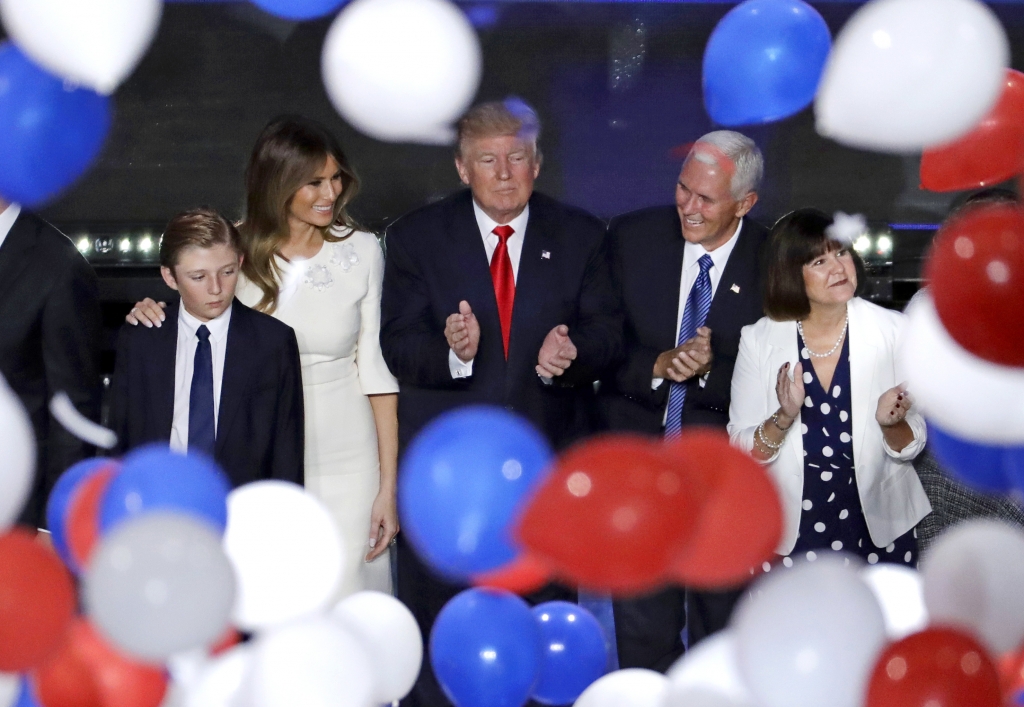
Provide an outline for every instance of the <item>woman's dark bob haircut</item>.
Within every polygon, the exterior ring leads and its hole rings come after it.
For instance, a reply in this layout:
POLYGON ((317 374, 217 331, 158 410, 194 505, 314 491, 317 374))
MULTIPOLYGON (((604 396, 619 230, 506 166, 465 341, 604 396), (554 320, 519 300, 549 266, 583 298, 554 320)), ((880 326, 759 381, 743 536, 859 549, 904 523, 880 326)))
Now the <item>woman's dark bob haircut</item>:
POLYGON ((815 258, 830 252, 848 249, 854 261, 857 280, 856 294, 860 295, 865 288, 866 274, 863 261, 850 245, 827 237, 826 230, 832 223, 833 219, 817 209, 804 208, 791 212, 777 221, 770 233, 766 256, 767 272, 764 300, 764 309, 767 316, 776 321, 802 320, 810 314, 810 303, 806 294, 802 268, 815 258))

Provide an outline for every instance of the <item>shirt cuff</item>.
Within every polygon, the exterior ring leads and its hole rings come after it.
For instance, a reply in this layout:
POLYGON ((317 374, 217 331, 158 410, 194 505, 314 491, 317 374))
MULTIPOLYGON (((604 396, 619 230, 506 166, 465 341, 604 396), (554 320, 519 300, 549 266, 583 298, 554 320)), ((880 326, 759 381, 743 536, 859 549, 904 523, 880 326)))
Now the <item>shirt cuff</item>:
POLYGON ((473 366, 474 358, 467 362, 463 362, 456 354, 454 350, 450 349, 448 359, 450 372, 453 379, 460 379, 472 376, 473 372, 473 366))
POLYGON ((652 378, 651 390, 657 390, 662 385, 665 379, 663 378, 652 378))

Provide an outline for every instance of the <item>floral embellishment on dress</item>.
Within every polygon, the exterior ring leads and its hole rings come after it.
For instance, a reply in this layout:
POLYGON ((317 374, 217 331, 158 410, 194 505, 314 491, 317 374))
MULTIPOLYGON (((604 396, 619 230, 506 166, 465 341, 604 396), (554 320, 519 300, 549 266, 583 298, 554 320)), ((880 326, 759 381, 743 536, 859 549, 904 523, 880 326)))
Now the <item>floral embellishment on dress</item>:
POLYGON ((359 264, 360 260, 351 243, 334 243, 332 246, 332 254, 329 262, 333 265, 338 265, 343 272, 349 272, 351 268, 359 264))
POLYGON ((334 280, 329 269, 323 265, 311 265, 306 268, 304 279, 304 283, 312 289, 318 292, 323 292, 334 284, 334 280))

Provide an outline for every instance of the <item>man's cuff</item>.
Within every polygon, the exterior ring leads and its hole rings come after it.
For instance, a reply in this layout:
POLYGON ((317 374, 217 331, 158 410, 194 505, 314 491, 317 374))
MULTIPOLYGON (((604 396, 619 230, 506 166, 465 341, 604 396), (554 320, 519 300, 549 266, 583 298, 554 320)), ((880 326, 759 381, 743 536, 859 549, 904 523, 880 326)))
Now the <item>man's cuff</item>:
POLYGON ((473 372, 473 359, 467 362, 463 362, 452 349, 449 349, 449 355, 448 359, 450 372, 453 379, 460 379, 472 376, 473 372))
POLYGON ((665 378, 653 378, 651 385, 651 390, 655 390, 659 389, 664 382, 665 378))

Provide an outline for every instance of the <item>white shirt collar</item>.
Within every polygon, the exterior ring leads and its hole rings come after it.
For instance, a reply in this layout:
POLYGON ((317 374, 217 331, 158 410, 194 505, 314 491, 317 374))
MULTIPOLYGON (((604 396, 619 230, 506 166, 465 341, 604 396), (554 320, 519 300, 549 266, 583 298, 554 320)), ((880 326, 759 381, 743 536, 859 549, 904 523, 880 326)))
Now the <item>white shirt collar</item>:
POLYGON ((0 245, 2 245, 17 218, 20 214, 21 210, 20 204, 12 203, 0 214, 0 245))
POLYGON ((698 261, 704 254, 708 254, 712 259, 714 267, 721 273, 724 269, 731 253, 734 248, 743 225, 743 219, 741 218, 733 235, 724 244, 712 251, 708 251, 701 245, 688 242, 685 243, 683 268, 684 270, 697 265, 698 261))
POLYGON ((210 332, 212 338, 219 342, 226 338, 230 321, 231 313, 233 304, 229 304, 228 308, 219 316, 204 323, 187 311, 183 305, 179 303, 179 331, 185 332, 190 338, 195 336, 199 326, 205 324, 210 332))
MULTIPOLYGON (((495 227, 504 224, 500 224, 487 215, 474 199, 473 206, 476 220, 482 236, 486 238, 490 235, 495 227)), ((524 236, 529 214, 529 205, 527 204, 521 213, 513 219, 507 224, 513 228, 514 233, 524 236)))

